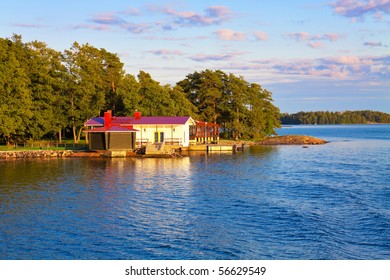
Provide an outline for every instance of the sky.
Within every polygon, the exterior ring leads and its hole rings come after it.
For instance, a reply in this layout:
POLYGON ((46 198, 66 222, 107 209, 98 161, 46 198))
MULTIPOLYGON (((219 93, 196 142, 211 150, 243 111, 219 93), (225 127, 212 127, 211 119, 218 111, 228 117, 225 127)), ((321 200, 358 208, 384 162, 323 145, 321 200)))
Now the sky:
POLYGON ((119 55, 127 74, 137 75, 140 70, 150 73, 153 79, 161 83, 174 85, 191 73, 208 69, 220 70, 239 76, 250 82, 257 83, 272 93, 274 103, 282 112, 315 111, 373 110, 390 113, 390 0, 325 0, 313 1, 303 0, 287 1, 239 0, 207 1, 201 0, 179 1, 82 0, 72 1, 19 0, 15 1, 0 1, 0 37, 8 38, 15 34, 22 35, 23 42, 43 41, 51 48, 61 51, 69 49, 74 42, 91 45, 119 55))

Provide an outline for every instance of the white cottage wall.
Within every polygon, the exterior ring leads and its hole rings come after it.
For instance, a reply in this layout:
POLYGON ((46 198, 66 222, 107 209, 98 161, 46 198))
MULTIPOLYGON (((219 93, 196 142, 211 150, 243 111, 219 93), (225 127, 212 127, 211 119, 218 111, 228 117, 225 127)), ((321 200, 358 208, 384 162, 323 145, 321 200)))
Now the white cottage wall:
POLYGON ((185 147, 189 147, 189 130, 190 122, 185 123, 187 124, 181 125, 134 125, 134 129, 138 130, 136 134, 136 142, 139 143, 142 141, 142 144, 150 143, 161 142, 162 138, 164 143, 168 144, 172 144, 179 145, 185 147), (156 139, 156 133, 158 133, 157 138, 157 142, 156 139))

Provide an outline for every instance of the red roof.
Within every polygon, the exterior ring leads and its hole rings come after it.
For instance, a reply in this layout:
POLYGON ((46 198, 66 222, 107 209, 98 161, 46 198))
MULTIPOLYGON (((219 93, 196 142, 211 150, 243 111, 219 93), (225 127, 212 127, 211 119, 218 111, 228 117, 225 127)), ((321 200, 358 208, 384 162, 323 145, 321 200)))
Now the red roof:
POLYGON ((104 124, 104 118, 102 117, 94 117, 88 120, 88 121, 84 123, 84 126, 103 126, 104 124))
POLYGON ((85 131, 90 133, 93 132, 137 132, 138 130, 132 128, 134 127, 124 126, 120 126, 114 125, 110 127, 101 127, 93 129, 92 129, 85 131))
MULTIPOLYGON (((188 116, 143 116, 137 120, 133 117, 112 117, 112 122, 113 126, 134 125, 183 125, 191 118, 188 116)), ((94 117, 87 121, 84 125, 87 126, 104 126, 104 117, 94 117)))
POLYGON ((132 117, 131 120, 131 124, 136 125, 152 125, 165 124, 165 125, 172 124, 183 125, 191 118, 187 116, 178 116, 174 117, 170 116, 154 116, 156 117, 150 116, 145 116, 138 119, 136 119, 132 117))

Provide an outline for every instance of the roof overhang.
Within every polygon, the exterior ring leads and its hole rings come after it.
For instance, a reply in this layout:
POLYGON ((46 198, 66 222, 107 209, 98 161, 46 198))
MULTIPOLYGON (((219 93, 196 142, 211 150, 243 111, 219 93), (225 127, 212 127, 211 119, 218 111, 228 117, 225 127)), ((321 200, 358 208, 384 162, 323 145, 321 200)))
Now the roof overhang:
POLYGON ((101 127, 88 130, 84 131, 90 133, 106 133, 104 132, 113 133, 127 133, 140 131, 131 127, 121 126, 112 126, 110 127, 101 127))

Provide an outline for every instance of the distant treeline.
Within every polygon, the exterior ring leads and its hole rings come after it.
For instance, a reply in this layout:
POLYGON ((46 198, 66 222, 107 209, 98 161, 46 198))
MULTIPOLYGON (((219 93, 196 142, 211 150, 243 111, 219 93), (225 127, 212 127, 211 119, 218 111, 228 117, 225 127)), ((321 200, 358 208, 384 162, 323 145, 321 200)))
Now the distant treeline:
POLYGON ((333 112, 326 111, 304 112, 300 112, 292 114, 285 113, 281 114, 281 120, 282 124, 286 125, 291 124, 356 124, 379 123, 390 123, 390 114, 385 113, 377 111, 362 110, 360 111, 355 111, 333 112))
POLYGON ((11 38, 0 38, 0 142, 11 143, 29 140, 50 139, 61 140, 64 135, 73 137, 76 144, 81 138, 84 122, 92 117, 101 115, 105 110, 112 109, 115 115, 131 115, 137 110, 146 116, 170 116, 189 115, 195 119, 222 124, 222 134, 228 138, 260 138, 267 135, 275 134, 275 128, 280 127, 280 110, 273 105, 272 93, 262 88, 259 84, 247 82, 244 78, 225 73, 219 70, 206 70, 189 74, 175 85, 161 85, 146 72, 140 71, 137 77, 125 73, 123 64, 118 56, 103 49, 99 49, 87 44, 81 45, 76 42, 67 50, 60 52, 50 48, 43 42, 36 41, 24 43, 20 35, 15 35, 11 38))

